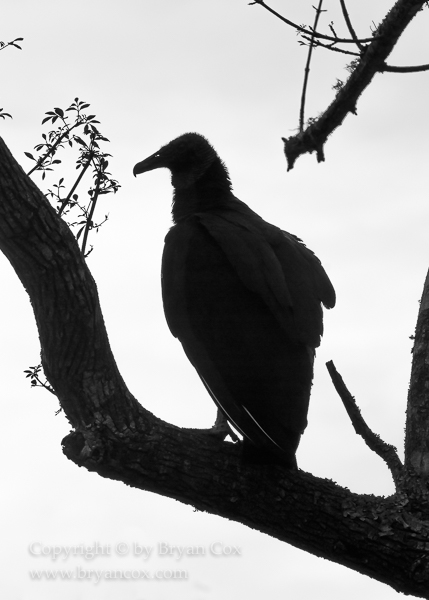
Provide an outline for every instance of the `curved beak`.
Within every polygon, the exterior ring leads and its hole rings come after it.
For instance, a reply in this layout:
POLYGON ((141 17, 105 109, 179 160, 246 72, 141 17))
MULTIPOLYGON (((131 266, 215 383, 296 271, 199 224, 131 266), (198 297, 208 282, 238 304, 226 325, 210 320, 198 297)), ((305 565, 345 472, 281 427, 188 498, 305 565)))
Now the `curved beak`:
POLYGON ((138 163, 134 166, 133 171, 134 176, 158 168, 166 166, 163 163, 159 152, 157 152, 142 161, 138 163))

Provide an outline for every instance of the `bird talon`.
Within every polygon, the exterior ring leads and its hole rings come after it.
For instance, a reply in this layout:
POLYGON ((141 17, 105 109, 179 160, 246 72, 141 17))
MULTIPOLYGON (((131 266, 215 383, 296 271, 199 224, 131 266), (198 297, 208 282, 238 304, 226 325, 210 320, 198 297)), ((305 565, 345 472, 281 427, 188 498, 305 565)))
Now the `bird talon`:
POLYGON ((240 440, 236 433, 232 429, 226 420, 220 424, 216 421, 212 428, 206 430, 207 434, 215 437, 221 440, 225 440, 228 435, 234 443, 240 441, 240 440))

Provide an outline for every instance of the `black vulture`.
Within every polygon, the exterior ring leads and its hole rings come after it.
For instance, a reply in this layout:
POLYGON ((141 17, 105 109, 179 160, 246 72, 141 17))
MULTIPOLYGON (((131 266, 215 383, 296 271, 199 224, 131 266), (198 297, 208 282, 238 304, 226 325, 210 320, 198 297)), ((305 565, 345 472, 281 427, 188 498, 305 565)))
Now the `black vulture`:
POLYGON ((223 415, 242 435, 245 455, 263 462, 271 457, 290 468, 296 468, 295 454, 301 436, 306 426, 315 352, 323 331, 321 302, 329 309, 335 305, 334 289, 319 260, 298 238, 266 222, 233 194, 227 169, 207 139, 196 133, 187 133, 172 141, 134 167, 134 175, 163 167, 170 169, 174 191, 172 207, 173 226, 166 236, 162 264, 162 290, 165 315, 172 334, 179 339, 188 358, 223 415))

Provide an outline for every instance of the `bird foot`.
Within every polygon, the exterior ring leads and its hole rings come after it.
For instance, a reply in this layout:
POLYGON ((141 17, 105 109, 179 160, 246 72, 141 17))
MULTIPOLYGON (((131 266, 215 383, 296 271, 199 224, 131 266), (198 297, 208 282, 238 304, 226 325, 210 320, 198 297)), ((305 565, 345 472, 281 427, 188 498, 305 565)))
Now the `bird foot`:
POLYGON ((229 424, 224 414, 219 410, 218 411, 217 418, 212 428, 205 430, 207 434, 215 437, 223 441, 229 435, 233 441, 236 442, 240 441, 238 436, 233 430, 229 424))
POLYGON ((212 436, 213 437, 222 442, 229 435, 233 442, 237 442, 241 441, 229 424, 224 414, 219 410, 218 411, 216 420, 214 424, 211 428, 203 429, 188 429, 189 432, 212 436))

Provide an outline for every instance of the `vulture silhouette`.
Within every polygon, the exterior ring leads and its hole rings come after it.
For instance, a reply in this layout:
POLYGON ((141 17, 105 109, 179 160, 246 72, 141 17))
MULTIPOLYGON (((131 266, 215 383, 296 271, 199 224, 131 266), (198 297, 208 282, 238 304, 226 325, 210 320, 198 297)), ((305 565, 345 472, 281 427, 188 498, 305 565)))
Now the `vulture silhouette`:
POLYGON ((244 455, 261 462, 279 461, 289 468, 296 468, 295 453, 306 424, 313 373, 315 349, 319 346, 323 328, 321 303, 329 309, 335 305, 334 289, 319 260, 298 238, 266 222, 233 194, 227 169, 207 139, 196 133, 187 133, 175 139, 134 167, 134 175, 162 167, 170 169, 174 191, 172 207, 173 226, 166 236, 162 262, 162 291, 165 314, 171 333, 181 341, 185 352, 220 411, 214 432, 222 431, 225 438, 227 420, 242 434, 244 455))

